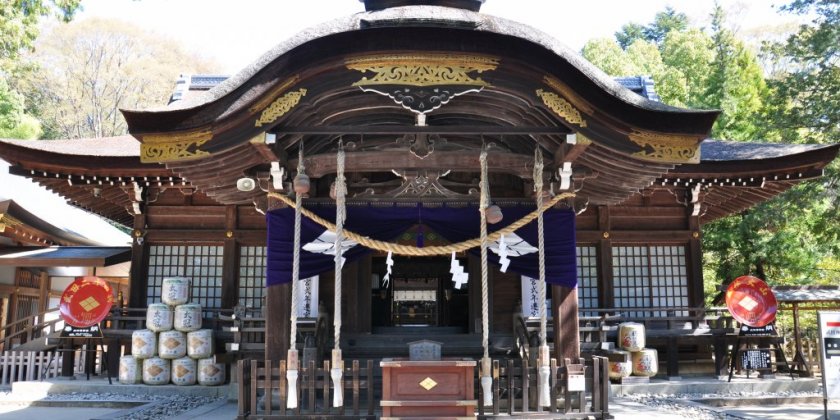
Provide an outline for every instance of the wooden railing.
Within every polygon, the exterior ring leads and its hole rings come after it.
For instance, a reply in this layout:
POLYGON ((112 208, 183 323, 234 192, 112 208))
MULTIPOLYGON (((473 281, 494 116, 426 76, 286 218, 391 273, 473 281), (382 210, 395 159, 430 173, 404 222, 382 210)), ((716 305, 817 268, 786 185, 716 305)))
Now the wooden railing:
POLYGON ((340 387, 343 391, 343 407, 332 407, 331 394, 334 390, 330 374, 330 362, 326 360, 321 368, 314 362, 300 369, 296 386, 298 403, 296 408, 290 409, 286 408, 288 387, 286 372, 286 361, 273 362, 269 360, 239 360, 236 366, 236 375, 239 386, 238 411, 238 418, 243 419, 248 417, 261 418, 279 417, 306 418, 332 418, 340 416, 344 418, 374 418, 373 379, 373 361, 367 361, 366 366, 362 368, 358 359, 350 362, 349 367, 345 367, 340 387))
MULTIPOLYGON (((355 360, 345 369, 341 387, 344 391, 344 406, 337 408, 332 407, 333 385, 329 375, 330 367, 329 361, 325 361, 322 368, 313 362, 301 369, 296 383, 298 408, 286 409, 288 386, 285 361, 240 360, 236 366, 236 375, 239 386, 238 407, 238 419, 280 417, 304 419, 341 418, 377 418, 379 408, 374 405, 374 394, 381 390, 375 389, 373 362, 369 360, 364 368, 355 360)), ((493 360, 492 406, 479 406, 477 415, 481 418, 549 416, 556 419, 579 418, 609 419, 609 393, 608 362, 606 358, 595 357, 580 364, 573 364, 566 360, 560 367, 553 358, 550 367, 550 392, 552 404, 545 408, 537 405, 537 397, 539 390, 537 368, 524 360, 493 360), (585 365, 585 391, 571 391, 569 384, 570 375, 582 373, 585 365)), ((483 401, 477 370, 474 376, 477 401, 483 401)))
POLYGON ((1 344, 0 351, 12 350, 14 346, 23 344, 37 338, 45 338, 49 335, 58 331, 58 324, 64 324, 58 314, 58 307, 47 310, 38 314, 32 315, 8 324, 2 328, 3 339, 1 344), (56 318, 49 320, 46 319, 48 315, 52 315, 56 318))
POLYGON ((24 352, 8 351, 0 354, 0 385, 7 386, 14 382, 42 380, 59 376, 60 372, 60 358, 57 352, 40 352, 28 351, 24 352))

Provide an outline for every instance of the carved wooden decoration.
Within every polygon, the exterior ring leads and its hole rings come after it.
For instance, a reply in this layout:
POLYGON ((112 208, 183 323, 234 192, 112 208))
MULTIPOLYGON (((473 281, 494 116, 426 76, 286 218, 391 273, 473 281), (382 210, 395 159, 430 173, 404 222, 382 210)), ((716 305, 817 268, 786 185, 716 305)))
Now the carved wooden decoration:
POLYGON ((630 133, 627 137, 643 149, 633 154, 633 155, 647 160, 665 162, 699 163, 700 155, 699 143, 700 139, 691 136, 672 134, 663 134, 637 130, 630 133))
POLYGON ((365 73, 373 73, 371 77, 366 76, 353 84, 366 92, 373 92, 390 98, 405 108, 419 114, 425 114, 449 102, 452 98, 471 92, 478 92, 489 84, 474 74, 497 69, 499 59, 491 57, 468 55, 440 54, 412 54, 410 55, 379 55, 353 58, 346 61, 347 68, 365 73))
POLYGON ((193 132, 183 133, 151 134, 142 136, 142 143, 140 149, 140 156, 141 162, 148 163, 177 161, 194 159, 210 155, 211 154, 198 148, 212 138, 212 132, 209 130, 202 130, 193 132))

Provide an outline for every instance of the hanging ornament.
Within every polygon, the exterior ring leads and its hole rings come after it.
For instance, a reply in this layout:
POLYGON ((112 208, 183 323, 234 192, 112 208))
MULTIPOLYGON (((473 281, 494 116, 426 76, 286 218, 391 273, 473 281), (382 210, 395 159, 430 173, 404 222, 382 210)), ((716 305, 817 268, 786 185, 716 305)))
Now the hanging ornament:
POLYGON ((451 265, 450 272, 453 276, 452 281, 455 283, 454 288, 461 290, 463 284, 466 284, 468 281, 468 275, 460 264, 456 257, 456 253, 452 251, 451 258, 451 265))
POLYGON ((501 264, 500 270, 502 273, 506 273, 506 271, 511 261, 508 257, 508 251, 507 246, 504 235, 501 235, 498 244, 499 242, 498 252, 499 260, 500 266, 501 264))
POLYGON ((487 223, 491 224, 495 224, 501 222, 503 218, 503 214, 501 209, 498 205, 494 205, 488 206, 485 212, 487 223))
POLYGON ((337 196, 336 189, 336 185, 334 181, 333 183, 331 183, 329 195, 331 199, 336 200, 337 196))
POLYGON ((394 263, 392 251, 389 251, 386 260, 386 267, 387 271, 382 281, 382 287, 386 289, 388 288, 389 283, 392 272, 392 267, 394 263))
POLYGON ((310 189, 310 179, 306 174, 300 173, 295 176, 293 183, 294 187, 294 191, 298 194, 304 195, 309 193, 310 189))

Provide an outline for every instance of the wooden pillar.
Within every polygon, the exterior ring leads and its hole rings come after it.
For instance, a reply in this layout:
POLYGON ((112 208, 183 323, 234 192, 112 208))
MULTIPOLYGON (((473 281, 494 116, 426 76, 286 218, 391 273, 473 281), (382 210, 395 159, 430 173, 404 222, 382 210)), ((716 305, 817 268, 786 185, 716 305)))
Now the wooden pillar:
POLYGON ((792 366, 797 368, 799 375, 805 377, 812 377, 813 375, 811 370, 810 363, 803 350, 802 343, 799 319, 799 304, 794 301, 793 306, 794 334, 795 346, 795 354, 793 360, 792 366))
MULTIPOLYGON (((468 254, 468 260, 466 269, 469 274, 468 288, 470 324, 467 329, 472 333, 481 334, 483 302, 482 303, 481 278, 481 262, 479 257, 468 254)), ((488 314, 490 331, 492 331, 493 319, 493 311, 489 309, 493 307, 493 284, 488 277, 488 314)))
MULTIPOLYGON (((692 233, 688 243, 687 256, 689 291, 689 305, 695 307, 702 307, 705 303, 705 299, 703 285, 702 258, 702 251, 699 216, 692 216, 688 213, 689 227, 692 233)), ((691 210, 691 206, 689 206, 689 213, 691 210)))
POLYGON ((129 307, 134 308, 143 308, 147 306, 146 298, 148 278, 148 260, 149 246, 142 235, 145 234, 145 215, 140 214, 134 216, 134 227, 132 247, 132 256, 129 283, 129 307))
MULTIPOLYGON (((359 332, 360 326, 361 311, 349 307, 348 303, 358 299, 359 279, 358 277, 359 265, 356 261, 352 263, 346 263, 342 271, 342 288, 341 292, 342 322, 342 332, 359 332)), ((354 308, 360 308, 363 306, 354 306, 354 308)), ((334 317, 338 315, 334 313, 334 317)))
POLYGON ((368 256, 359 261, 357 269, 358 276, 356 284, 357 286, 354 301, 351 297, 350 308, 351 312, 356 307, 355 311, 358 315, 357 324, 357 332, 362 333, 372 333, 372 324, 371 311, 362 309, 363 308, 372 308, 371 270, 372 262, 372 258, 368 256))
POLYGON ((292 284, 290 283, 281 284, 270 286, 266 288, 265 316, 266 320, 265 337, 265 356, 267 360, 278 360, 285 359, 290 343, 290 335, 291 302, 292 284))
POLYGON ((580 354, 579 323, 578 314, 578 301, 577 288, 570 288, 556 285, 552 285, 552 303, 551 308, 553 319, 555 358, 560 361, 567 357, 573 361, 579 360, 580 354))
MULTIPOLYGON (((43 313, 48 309, 49 301, 49 294, 51 286, 50 278, 47 272, 39 272, 39 306, 38 313, 43 313)), ((43 318, 39 321, 43 322, 43 318)))
POLYGON ((610 236, 610 231, 611 227, 610 218, 609 207, 605 206, 598 206, 598 224, 601 237, 597 244, 598 266, 598 270, 599 306, 603 308, 611 308, 615 306, 613 286, 612 246, 610 236))
POLYGON ((223 262, 222 279, 221 302, 222 308, 226 309, 230 309, 237 305, 238 301, 238 284, 237 280, 238 266, 238 248, 235 233, 237 225, 237 205, 228 205, 226 208, 226 220, 225 224, 226 231, 223 249, 223 262))

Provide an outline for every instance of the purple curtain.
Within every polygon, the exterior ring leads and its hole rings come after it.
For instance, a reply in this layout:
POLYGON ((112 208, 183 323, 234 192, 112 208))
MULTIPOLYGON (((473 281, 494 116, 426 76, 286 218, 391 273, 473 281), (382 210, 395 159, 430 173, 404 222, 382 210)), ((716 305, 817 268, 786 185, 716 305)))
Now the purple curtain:
MULTIPOLYGON (((419 204, 408 207, 400 205, 388 206, 348 206, 345 229, 379 240, 392 241, 415 224, 423 224, 453 243, 479 237, 480 218, 477 205, 462 207, 449 207, 445 206, 425 207, 419 204)), ((571 210, 550 209, 544 213, 545 235, 546 279, 548 283, 570 287, 576 287, 576 263, 575 216, 571 210)), ((267 263, 267 286, 291 281, 292 270, 294 210, 290 208, 271 210, 267 215, 268 236, 267 263)), ((300 278, 305 278, 334 269, 334 264, 332 255, 316 254, 301 249, 300 278)), ((509 270, 530 277, 538 278, 538 253, 533 253, 511 258, 509 270)), ((503 207, 504 221, 488 227, 490 232, 501 229, 535 209, 534 205, 503 207)), ((312 241, 324 232, 325 228, 302 216, 301 245, 312 241)), ((514 232, 534 247, 538 246, 537 223, 533 221, 514 232)), ((308 203, 307 208, 327 220, 335 220, 335 207, 331 204, 308 203)), ((361 246, 355 246, 344 253, 348 263, 365 255, 371 251, 361 246)), ((488 251, 488 261, 498 265, 498 255, 488 251)), ((476 248, 470 251, 477 255, 480 250, 476 248)))

